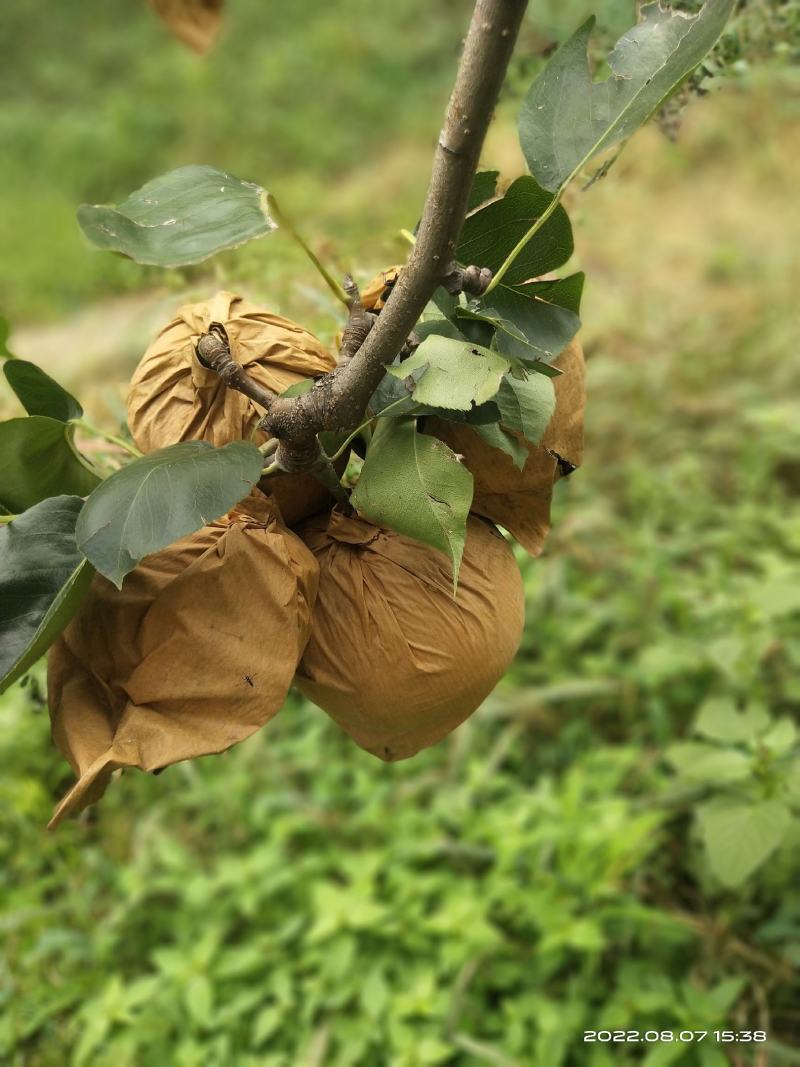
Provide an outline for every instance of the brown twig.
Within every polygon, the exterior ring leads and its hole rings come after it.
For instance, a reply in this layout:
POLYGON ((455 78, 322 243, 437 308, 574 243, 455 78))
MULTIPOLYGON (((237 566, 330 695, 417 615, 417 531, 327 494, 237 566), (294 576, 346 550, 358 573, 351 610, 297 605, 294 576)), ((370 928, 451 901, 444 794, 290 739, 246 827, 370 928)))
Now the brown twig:
POLYGON ((472 265, 463 268, 453 262, 449 271, 442 280, 442 284, 450 295, 456 296, 463 292, 474 297, 479 297, 484 294, 494 276, 489 268, 472 265))
POLYGON ((347 273, 343 282, 343 287, 348 297, 349 317, 343 332, 338 361, 340 367, 349 362, 364 342, 376 320, 376 316, 365 309, 361 297, 358 287, 351 275, 347 273))
POLYGON ((267 411, 278 398, 278 394, 256 382, 231 355, 229 340, 224 326, 219 323, 211 323, 208 332, 202 335, 195 346, 198 360, 205 366, 219 374, 226 386, 242 393, 267 411))
POLYGON ((416 241, 409 258, 380 317, 354 355, 302 396, 274 401, 265 420, 266 430, 282 440, 282 452, 308 455, 309 443, 320 430, 348 430, 359 423, 369 400, 384 372, 384 368, 401 350, 423 310, 452 264, 481 150, 527 5, 527 0, 476 0, 456 81, 437 146, 431 180, 416 241))

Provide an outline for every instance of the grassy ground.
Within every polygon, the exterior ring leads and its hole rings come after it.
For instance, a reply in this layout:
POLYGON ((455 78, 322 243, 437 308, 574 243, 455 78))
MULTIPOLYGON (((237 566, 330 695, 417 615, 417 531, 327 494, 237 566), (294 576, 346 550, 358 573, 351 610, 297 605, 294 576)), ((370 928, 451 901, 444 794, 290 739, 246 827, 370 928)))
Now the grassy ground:
MULTIPOLYGON (((48 836, 43 823, 72 776, 52 750, 37 684, 16 688, 0 701, 1 898, 5 951, 0 980, 0 1058, 16 1067, 179 1065, 254 1067, 559 1067, 792 1065, 800 1062, 800 966, 799 827, 742 887, 726 890, 713 875, 693 816, 698 795, 680 791, 665 752, 687 735, 699 707, 713 698, 760 702, 774 715, 796 715, 800 704, 800 482, 797 383, 800 366, 793 285, 797 264, 798 88, 783 76, 752 79, 693 106, 677 146, 648 130, 628 148, 609 177, 572 203, 579 265, 589 276, 584 313, 590 396, 586 467, 560 486, 554 533, 542 560, 524 565, 529 619, 522 653, 494 697, 449 741, 405 764, 384 766, 354 747, 322 713, 294 698, 266 731, 222 757, 179 766, 156 778, 130 774, 114 784, 97 812, 48 836), (710 1032, 703 1042, 613 1046, 582 1041, 585 1028, 710 1032), (769 1047, 717 1044, 713 1030, 767 1030, 769 1047)), ((391 228, 407 223, 424 178, 409 164, 428 154, 422 124, 406 131, 418 141, 373 144, 342 180, 342 210, 361 207, 368 228, 377 176, 402 188, 381 221, 391 228)), ((224 280, 240 269, 250 287, 278 288, 293 309, 324 332, 333 322, 306 275, 289 285, 260 249, 222 266, 224 280)), ((519 166, 506 111, 486 151, 511 174, 519 166)), ((66 256, 51 284, 67 303, 92 291, 66 256)), ((366 244, 364 233, 349 246, 367 269, 393 248, 366 244)), ((317 216, 336 221, 340 201, 317 216)))

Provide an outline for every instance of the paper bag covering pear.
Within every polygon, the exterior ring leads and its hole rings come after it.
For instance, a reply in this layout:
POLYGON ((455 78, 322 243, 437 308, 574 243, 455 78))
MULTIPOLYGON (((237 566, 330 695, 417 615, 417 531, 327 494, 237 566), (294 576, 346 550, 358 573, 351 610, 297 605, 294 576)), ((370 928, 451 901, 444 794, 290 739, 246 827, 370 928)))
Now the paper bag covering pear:
POLYGON ((279 519, 274 502, 256 490, 228 515, 142 561, 126 578, 120 591, 102 576, 96 575, 85 602, 51 650, 48 665, 48 696, 54 740, 80 778, 56 809, 51 825, 100 798, 115 768, 136 767, 149 772, 192 757, 221 752, 255 732, 277 713, 284 701, 309 633, 320 568, 311 553, 279 519))
POLYGON ((585 403, 585 366, 582 347, 574 340, 553 363, 563 374, 553 379, 556 397, 555 412, 539 446, 526 443, 529 457, 521 471, 506 453, 489 445, 469 426, 435 418, 427 420, 426 431, 441 439, 455 452, 461 455, 464 463, 474 476, 474 493, 472 511, 505 528, 533 556, 540 555, 550 526, 550 510, 553 486, 562 473, 580 465, 583 457, 583 430, 585 403))
POLYGON ((384 308, 387 299, 390 295, 402 269, 401 264, 388 268, 375 276, 361 291, 361 300, 365 309, 369 311, 378 312, 384 308))
MULTIPOLYGON (((198 362, 195 344, 214 321, 222 324, 227 331, 231 354, 259 384, 279 393, 303 379, 318 377, 335 369, 335 360, 316 337, 297 324, 227 292, 220 292, 212 300, 183 306, 147 350, 133 375, 127 401, 129 426, 136 446, 145 453, 185 440, 200 439, 220 446, 235 440, 249 439, 264 413, 246 396, 225 386, 218 375, 198 362)), ((271 477, 263 488, 276 498, 288 525, 321 511, 331 500, 327 490, 311 474, 271 477)), ((260 445, 270 436, 257 430, 253 439, 260 445)))
POLYGON ((319 561, 320 583, 311 636, 295 680, 300 691, 329 714, 361 747, 386 761, 402 760, 441 740, 476 710, 507 670, 520 644, 524 618, 524 599, 520 573, 510 547, 495 528, 482 519, 471 516, 455 599, 450 560, 434 549, 356 516, 348 517, 335 508, 328 521, 321 515, 301 525, 297 531, 319 561))

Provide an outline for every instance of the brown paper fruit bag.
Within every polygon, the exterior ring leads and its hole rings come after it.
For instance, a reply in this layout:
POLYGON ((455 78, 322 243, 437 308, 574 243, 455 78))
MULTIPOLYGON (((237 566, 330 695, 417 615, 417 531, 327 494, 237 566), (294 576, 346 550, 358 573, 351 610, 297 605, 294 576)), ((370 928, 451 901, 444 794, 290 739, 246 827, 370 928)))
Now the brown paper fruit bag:
POLYGON ((480 518, 470 517, 457 594, 454 600, 450 561, 436 550, 356 516, 347 518, 336 508, 327 523, 321 515, 301 525, 298 531, 320 564, 320 587, 313 618, 312 634, 295 681, 301 692, 324 710, 363 748, 386 761, 405 759, 442 739, 476 710, 504 674, 519 647, 525 617, 522 581, 512 550, 495 528, 480 518))
POLYGON ((585 367, 582 347, 574 340, 553 364, 564 373, 553 379, 557 406, 540 446, 528 445, 528 460, 521 472, 507 454, 489 445, 470 426, 433 418, 427 421, 426 432, 438 437, 463 458, 465 465, 473 475, 475 484, 472 511, 507 529, 532 556, 539 556, 550 527, 550 509, 553 487, 563 470, 580 466, 583 456, 583 431, 585 400, 585 367))
POLYGON ((281 522, 272 501, 257 490, 228 515, 148 558, 127 576, 121 591, 98 574, 81 609, 51 650, 48 667, 48 696, 54 740, 80 778, 56 809, 51 825, 102 796, 114 768, 136 767, 149 772, 192 757, 221 752, 255 732, 275 715, 283 703, 308 636, 320 569, 311 553, 281 522))
MULTIPOLYGON (((259 384, 279 393, 301 380, 327 374, 335 368, 335 360, 316 337, 294 322, 265 310, 229 292, 219 292, 212 300, 182 307, 147 350, 134 373, 128 396, 128 423, 136 446, 146 453, 184 440, 201 439, 220 446, 232 441, 250 438, 264 412, 240 392, 226 388, 218 375, 198 362, 194 346, 213 321, 225 325, 231 348, 231 354, 259 384)), ((264 483, 264 489, 276 498, 285 521, 290 525, 319 511, 331 501, 328 492, 311 474, 275 476, 264 483)), ((258 430, 253 438, 258 445, 268 439, 268 435, 258 430)))
POLYGON ((361 291, 361 298, 364 309, 378 313, 385 305, 386 301, 390 295, 403 266, 397 265, 380 272, 361 291))

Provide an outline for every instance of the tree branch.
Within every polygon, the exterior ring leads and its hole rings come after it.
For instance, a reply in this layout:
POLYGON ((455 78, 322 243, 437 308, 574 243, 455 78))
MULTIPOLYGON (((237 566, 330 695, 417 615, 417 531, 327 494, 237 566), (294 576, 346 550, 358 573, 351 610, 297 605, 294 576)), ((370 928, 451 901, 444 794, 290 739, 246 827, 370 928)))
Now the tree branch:
POLYGON ((282 440, 281 453, 308 453, 308 442, 321 430, 350 429, 359 422, 371 396, 383 376, 384 368, 400 351, 435 290, 452 271, 453 260, 482 146, 505 75, 528 0, 476 0, 460 66, 435 154, 431 180, 416 241, 408 261, 376 323, 354 355, 302 396, 275 400, 264 422, 269 432, 282 440))
POLYGON ((277 400, 278 394, 256 382, 231 355, 228 336, 224 326, 219 323, 212 323, 208 331, 199 338, 195 351, 198 359, 203 365, 219 374, 226 386, 240 392, 266 410, 277 400))
POLYGON ((370 330, 374 324, 376 316, 365 310, 358 287, 351 275, 347 274, 344 279, 343 288, 348 298, 349 318, 342 335, 342 341, 340 347, 338 360, 339 366, 346 364, 360 348, 370 330))

